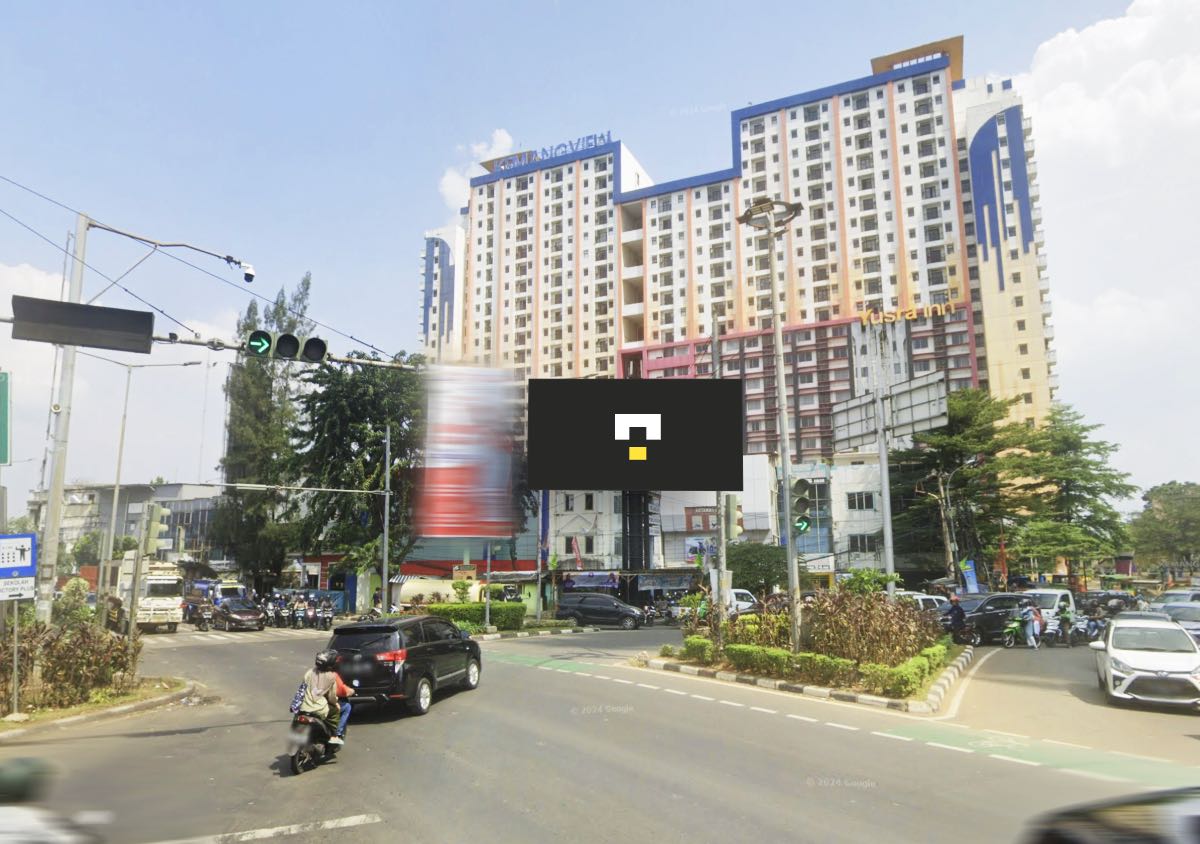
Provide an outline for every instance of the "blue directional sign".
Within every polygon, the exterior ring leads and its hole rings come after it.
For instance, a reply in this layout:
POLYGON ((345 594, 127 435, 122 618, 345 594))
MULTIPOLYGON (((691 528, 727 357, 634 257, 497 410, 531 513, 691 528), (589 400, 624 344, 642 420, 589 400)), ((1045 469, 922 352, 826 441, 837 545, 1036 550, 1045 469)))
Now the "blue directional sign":
POLYGON ((30 599, 35 598, 35 584, 37 556, 37 539, 35 534, 0 535, 0 601, 30 599))

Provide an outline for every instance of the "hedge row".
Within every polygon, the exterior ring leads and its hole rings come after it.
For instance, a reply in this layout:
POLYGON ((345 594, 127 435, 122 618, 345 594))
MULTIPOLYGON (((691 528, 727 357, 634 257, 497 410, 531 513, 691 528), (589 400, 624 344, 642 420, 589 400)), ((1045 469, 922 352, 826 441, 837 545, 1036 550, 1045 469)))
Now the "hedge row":
MULTIPOLYGON (((441 616, 456 622, 466 622, 483 626, 485 615, 485 605, 482 601, 469 603, 447 603, 426 605, 423 609, 430 614, 441 616)), ((504 602, 493 602, 490 611, 491 623, 501 630, 518 630, 523 627, 526 611, 524 603, 504 602)))
MULTIPOLYGON (((856 664, 850 659, 811 653, 792 654, 788 649, 745 644, 728 644, 724 649, 724 656, 735 669, 798 682, 831 687, 846 687, 861 683, 870 693, 902 698, 913 695, 932 674, 944 666, 948 653, 946 644, 937 644, 923 650, 917 655, 894 667, 870 663, 856 664)), ((704 636, 686 637, 681 657, 687 660, 711 665, 715 658, 713 642, 704 636)))

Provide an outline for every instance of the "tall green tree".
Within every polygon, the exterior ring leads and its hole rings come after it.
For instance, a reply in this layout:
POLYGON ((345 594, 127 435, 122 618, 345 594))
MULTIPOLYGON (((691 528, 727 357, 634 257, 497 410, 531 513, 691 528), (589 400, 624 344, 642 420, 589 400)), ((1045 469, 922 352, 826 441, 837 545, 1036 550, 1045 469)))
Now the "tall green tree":
POLYGON ((1150 488, 1143 495, 1144 509, 1130 520, 1129 526, 1135 551, 1139 562, 1178 564, 1192 571, 1200 564, 1200 483, 1173 481, 1150 488))
MULTIPOLYGON (((290 433, 296 449, 291 465, 293 475, 303 486, 364 490, 361 496, 338 493, 314 493, 307 496, 298 519, 298 542, 305 551, 346 552, 348 562, 357 568, 379 570, 380 553, 379 542, 383 532, 384 497, 370 493, 384 490, 385 431, 391 425, 391 479, 392 501, 389 516, 389 562, 395 566, 405 558, 417 541, 412 515, 424 428, 424 394, 418 372, 367 365, 315 368, 304 373, 302 380, 306 388, 298 400, 298 415, 290 433)), ((422 360, 400 354, 397 361, 415 364, 422 360)), ((356 353, 352 357, 378 361, 356 353)))
POLYGON ((1076 561, 1110 556, 1122 550, 1128 541, 1125 523, 1111 502, 1132 496, 1137 488, 1127 482, 1128 475, 1113 467, 1109 461, 1119 446, 1092 436, 1102 426, 1085 422, 1081 414, 1066 405, 1055 404, 1044 425, 1036 430, 1027 451, 1011 456, 1009 468, 1016 493, 1021 497, 1022 507, 1030 516, 1026 525, 1017 533, 1015 548, 1020 556, 1041 558, 1066 557, 1070 574, 1076 561))
MULTIPOLYGON (((295 402, 301 385, 295 373, 299 365, 241 354, 225 385, 228 407, 226 449, 221 463, 227 483, 288 484, 292 478, 294 449, 290 437, 296 418, 295 402)), ((256 577, 278 578, 288 551, 295 548, 297 532, 289 520, 290 510, 287 497, 280 492, 228 490, 217 507, 211 534, 214 544, 223 548, 225 554, 235 559, 243 572, 256 577)), ((306 318, 312 278, 307 273, 291 293, 281 288, 273 303, 261 311, 253 300, 238 321, 237 330, 239 338, 256 329, 305 335, 313 326, 306 318)))
POLYGON ((947 535, 956 537, 960 558, 972 557, 978 560, 995 555, 1004 525, 1019 519, 1021 502, 1014 496, 1006 478, 1012 477, 1017 452, 1030 448, 1035 432, 1022 424, 1005 421, 1016 400, 999 399, 978 388, 952 392, 948 398, 948 422, 944 427, 915 435, 912 448, 891 454, 895 546, 897 553, 917 553, 940 547, 946 559, 947 535), (944 510, 939 498, 943 492, 948 503, 944 510), (948 522, 943 530, 943 511, 948 522), (937 477, 943 478, 940 491, 937 477))
POLYGON ((788 576, 786 551, 780 546, 755 543, 731 543, 726 546, 726 564, 731 573, 733 587, 747 589, 760 596, 770 592, 777 586, 787 583, 788 576))
POLYGON ((80 537, 73 546, 71 552, 76 566, 85 565, 96 565, 100 558, 102 538, 100 532, 89 532, 80 537))

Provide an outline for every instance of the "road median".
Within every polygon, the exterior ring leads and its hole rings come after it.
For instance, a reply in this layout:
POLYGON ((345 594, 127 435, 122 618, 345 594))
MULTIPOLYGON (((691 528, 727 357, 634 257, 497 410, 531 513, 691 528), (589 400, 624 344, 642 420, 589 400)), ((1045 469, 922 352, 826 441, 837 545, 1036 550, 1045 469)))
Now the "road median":
POLYGON ((475 634, 471 638, 477 641, 488 641, 501 639, 530 638, 545 636, 579 633, 599 632, 599 628, 591 627, 579 627, 575 628, 553 628, 538 630, 509 631, 492 633, 475 634))
POLYGON ((39 712, 39 716, 48 716, 44 719, 25 721, 10 729, 0 729, 0 743, 52 728, 60 728, 79 725, 157 708, 187 699, 196 692, 197 682, 181 678, 153 678, 155 682, 170 681, 176 688, 165 693, 108 706, 101 704, 88 704, 67 709, 61 717, 53 717, 53 711, 39 712))

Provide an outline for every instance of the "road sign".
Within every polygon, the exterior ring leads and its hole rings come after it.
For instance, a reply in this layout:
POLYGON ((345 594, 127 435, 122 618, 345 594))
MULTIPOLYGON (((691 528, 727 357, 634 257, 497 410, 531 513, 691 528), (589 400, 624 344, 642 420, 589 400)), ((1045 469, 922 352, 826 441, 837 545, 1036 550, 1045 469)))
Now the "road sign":
POLYGON ((6 372, 0 372, 0 466, 11 466, 11 383, 10 374, 6 372))
POLYGON ((34 599, 35 589, 37 542, 35 534, 0 535, 0 601, 34 599))

